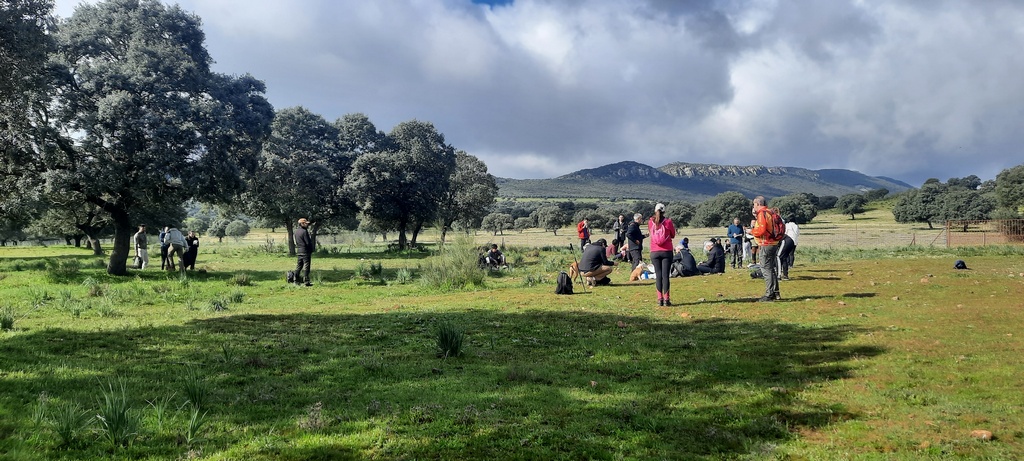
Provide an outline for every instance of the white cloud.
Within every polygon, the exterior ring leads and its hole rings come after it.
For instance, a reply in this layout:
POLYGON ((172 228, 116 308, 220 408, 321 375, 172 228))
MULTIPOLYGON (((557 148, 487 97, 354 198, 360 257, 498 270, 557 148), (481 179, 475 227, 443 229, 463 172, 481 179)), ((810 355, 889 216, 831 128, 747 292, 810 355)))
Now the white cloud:
MULTIPOLYGON (((1018 83, 1024 67, 1018 44, 1024 41, 1024 3, 996 0, 986 2, 850 0, 719 0, 712 2, 681 2, 670 0, 520 0, 497 8, 475 5, 466 0, 295 0, 183 0, 180 5, 202 17, 209 49, 220 72, 251 73, 267 82, 269 97, 276 107, 303 105, 332 119, 351 112, 364 112, 385 132, 401 121, 416 118, 433 122, 454 145, 486 160, 493 174, 511 177, 548 177, 626 159, 657 166, 676 161, 852 168, 918 183, 928 176, 943 178, 976 174, 986 179, 1019 162, 1018 146, 1024 143, 1024 88, 1018 83)), ((68 15, 76 1, 57 0, 57 13, 68 15)))

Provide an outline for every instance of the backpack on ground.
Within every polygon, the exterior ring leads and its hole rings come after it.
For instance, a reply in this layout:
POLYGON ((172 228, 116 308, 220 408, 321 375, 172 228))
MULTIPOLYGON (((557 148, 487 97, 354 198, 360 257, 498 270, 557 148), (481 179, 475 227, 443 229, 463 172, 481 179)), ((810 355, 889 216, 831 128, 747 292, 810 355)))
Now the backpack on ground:
POLYGON ((287 271, 286 274, 286 282, 289 283, 295 283, 295 271, 287 271))
POLYGON ((773 241, 781 241, 785 235, 785 223, 781 217, 778 208, 767 208, 761 211, 764 215, 762 220, 765 224, 765 230, 764 237, 766 237, 773 241))
POLYGON ((573 283, 570 277, 565 271, 561 271, 557 278, 555 294, 560 294, 569 295, 573 294, 573 283))
POLYGON ((963 260, 957 260, 954 265, 954 268, 958 270, 967 270, 968 268, 966 264, 963 260))

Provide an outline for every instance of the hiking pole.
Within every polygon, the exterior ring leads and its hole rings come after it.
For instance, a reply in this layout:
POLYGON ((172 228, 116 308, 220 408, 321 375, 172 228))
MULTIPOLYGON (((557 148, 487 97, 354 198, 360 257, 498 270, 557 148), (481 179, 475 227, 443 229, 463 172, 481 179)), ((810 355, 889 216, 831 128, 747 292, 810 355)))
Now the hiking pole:
MULTIPOLYGON (((569 248, 572 255, 576 264, 577 270, 581 283, 584 288, 584 292, 587 293, 587 285, 585 280, 582 274, 582 270, 579 267, 579 260, 576 258, 574 249, 572 243, 569 243, 569 248)), ((582 252, 581 256, 582 258, 582 252)), ((582 247, 581 250, 582 251, 582 247)))

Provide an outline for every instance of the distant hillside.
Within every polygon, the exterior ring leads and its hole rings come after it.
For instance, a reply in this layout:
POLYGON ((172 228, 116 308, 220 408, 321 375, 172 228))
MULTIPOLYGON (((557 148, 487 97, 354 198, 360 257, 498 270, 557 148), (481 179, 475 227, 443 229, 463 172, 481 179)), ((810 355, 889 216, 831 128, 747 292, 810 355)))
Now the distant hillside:
POLYGON ((524 180, 498 178, 499 196, 506 197, 596 198, 626 198, 637 199, 702 201, 725 191, 737 191, 749 196, 764 195, 769 198, 799 192, 809 192, 819 196, 828 195, 841 196, 848 193, 857 193, 882 187, 892 192, 900 192, 913 187, 904 182, 884 177, 872 177, 852 170, 836 169, 813 170, 791 167, 739 166, 675 162, 658 168, 635 162, 620 162, 591 169, 585 169, 552 179, 530 179, 524 180))

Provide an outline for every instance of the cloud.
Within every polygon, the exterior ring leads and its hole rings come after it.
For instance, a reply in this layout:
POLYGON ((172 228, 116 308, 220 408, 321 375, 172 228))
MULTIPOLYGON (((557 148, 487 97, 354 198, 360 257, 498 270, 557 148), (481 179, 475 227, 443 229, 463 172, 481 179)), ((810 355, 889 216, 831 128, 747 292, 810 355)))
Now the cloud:
MULTIPOLYGON (((520 0, 490 6, 465 0, 403 0, 361 1, 181 0, 181 7, 202 17, 209 50, 220 72, 249 73, 267 82, 269 99, 278 108, 302 105, 331 119, 353 112, 364 112, 383 131, 412 118, 433 122, 453 145, 483 159, 495 175, 524 178, 549 177, 626 159, 657 166, 676 161, 853 169, 919 183, 925 178, 976 175, 986 178, 1020 162, 1017 148, 1024 140, 1024 88, 1018 83, 1024 64, 1016 45, 1023 42, 1024 5, 1012 1, 752 0, 685 1, 675 0, 520 0)), ((75 1, 57 0, 57 13, 68 16, 75 1)))

